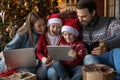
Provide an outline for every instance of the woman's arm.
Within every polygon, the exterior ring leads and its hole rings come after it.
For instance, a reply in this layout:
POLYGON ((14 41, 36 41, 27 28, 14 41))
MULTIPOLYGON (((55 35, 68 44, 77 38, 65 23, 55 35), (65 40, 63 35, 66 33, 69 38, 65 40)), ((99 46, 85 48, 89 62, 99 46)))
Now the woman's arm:
POLYGON ((18 34, 16 34, 12 40, 4 47, 4 51, 5 50, 17 49, 20 48, 21 45, 24 39, 23 39, 22 35, 18 34))

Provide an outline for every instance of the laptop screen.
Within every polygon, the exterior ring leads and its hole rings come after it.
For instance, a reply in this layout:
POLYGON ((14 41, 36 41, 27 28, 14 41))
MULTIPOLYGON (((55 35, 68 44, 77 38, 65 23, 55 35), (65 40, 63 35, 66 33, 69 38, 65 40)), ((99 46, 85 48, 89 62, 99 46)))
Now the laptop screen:
POLYGON ((3 53, 6 65, 7 69, 13 69, 21 67, 29 67, 36 66, 36 62, 35 49, 33 48, 22 48, 24 49, 19 49, 9 50, 3 51, 3 53))

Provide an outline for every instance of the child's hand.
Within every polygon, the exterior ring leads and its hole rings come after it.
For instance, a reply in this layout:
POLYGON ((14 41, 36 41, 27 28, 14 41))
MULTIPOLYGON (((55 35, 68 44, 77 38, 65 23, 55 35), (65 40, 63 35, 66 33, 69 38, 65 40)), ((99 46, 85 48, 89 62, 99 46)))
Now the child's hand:
POLYGON ((44 65, 46 66, 50 66, 54 63, 53 62, 52 60, 48 60, 50 61, 46 64, 44 65))
POLYGON ((75 58, 77 56, 77 52, 74 50, 70 50, 68 53, 69 56, 75 58))
POLYGON ((48 59, 50 58, 43 57, 42 59, 42 63, 43 62, 45 66, 50 66, 52 64, 52 60, 48 59))
POLYGON ((49 62, 49 58, 43 57, 42 60, 43 63, 46 64, 49 62))

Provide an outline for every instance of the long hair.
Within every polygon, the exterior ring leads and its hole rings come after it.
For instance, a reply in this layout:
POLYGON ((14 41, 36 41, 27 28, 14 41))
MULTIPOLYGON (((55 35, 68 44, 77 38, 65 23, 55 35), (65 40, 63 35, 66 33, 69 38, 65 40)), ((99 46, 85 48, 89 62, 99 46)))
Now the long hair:
POLYGON ((41 18, 42 19, 46 21, 45 18, 42 13, 34 11, 31 11, 28 15, 26 19, 25 25, 22 26, 18 29, 17 33, 22 34, 27 33, 25 32, 29 32, 29 36, 31 41, 34 46, 35 44, 34 38, 33 35, 33 31, 32 33, 34 25, 37 20, 41 18))
POLYGON ((95 9, 96 12, 97 7, 95 2, 92 0, 79 0, 76 6, 77 9, 82 9, 87 8, 91 14, 95 9))

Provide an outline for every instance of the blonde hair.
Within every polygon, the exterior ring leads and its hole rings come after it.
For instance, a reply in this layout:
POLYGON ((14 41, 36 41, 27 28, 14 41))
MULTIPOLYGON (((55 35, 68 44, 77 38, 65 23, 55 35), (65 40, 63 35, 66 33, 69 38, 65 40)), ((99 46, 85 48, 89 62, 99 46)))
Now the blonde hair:
POLYGON ((46 21, 45 18, 42 13, 34 11, 31 11, 28 15, 26 19, 25 25, 21 26, 18 30, 17 33, 22 34, 27 33, 25 32, 29 32, 29 36, 31 41, 34 46, 35 44, 35 43, 32 31, 35 23, 37 20, 41 18, 42 19, 46 21))

